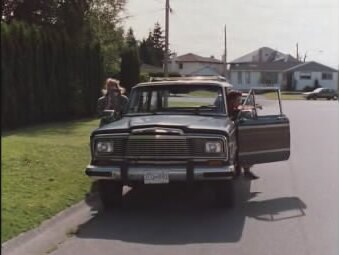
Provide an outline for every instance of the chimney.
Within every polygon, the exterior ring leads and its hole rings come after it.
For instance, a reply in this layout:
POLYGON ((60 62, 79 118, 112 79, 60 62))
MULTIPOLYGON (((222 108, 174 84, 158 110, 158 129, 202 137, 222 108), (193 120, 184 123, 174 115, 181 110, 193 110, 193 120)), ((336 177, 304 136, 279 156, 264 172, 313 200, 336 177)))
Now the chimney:
POLYGON ((215 58, 214 55, 211 55, 210 58, 214 59, 215 58))

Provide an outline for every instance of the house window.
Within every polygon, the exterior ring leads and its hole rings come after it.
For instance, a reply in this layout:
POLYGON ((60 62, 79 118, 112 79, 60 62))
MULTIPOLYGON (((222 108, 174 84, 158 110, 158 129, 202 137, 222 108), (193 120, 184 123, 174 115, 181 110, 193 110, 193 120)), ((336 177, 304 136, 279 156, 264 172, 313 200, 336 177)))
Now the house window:
POLYGON ((242 72, 240 71, 237 72, 238 76, 238 84, 242 84, 242 72))
POLYGON ((333 80, 333 73, 322 73, 322 80, 333 80))
POLYGON ((179 69, 183 69, 183 63, 179 63, 179 69))
POLYGON ((261 72, 261 83, 264 84, 268 85, 277 84, 278 82, 278 73, 276 72, 261 72))
POLYGON ((300 79, 303 80, 311 80, 311 73, 309 72, 301 72, 300 75, 300 79))
POLYGON ((245 72, 245 80, 246 84, 250 84, 251 82, 251 73, 249 72, 245 72))

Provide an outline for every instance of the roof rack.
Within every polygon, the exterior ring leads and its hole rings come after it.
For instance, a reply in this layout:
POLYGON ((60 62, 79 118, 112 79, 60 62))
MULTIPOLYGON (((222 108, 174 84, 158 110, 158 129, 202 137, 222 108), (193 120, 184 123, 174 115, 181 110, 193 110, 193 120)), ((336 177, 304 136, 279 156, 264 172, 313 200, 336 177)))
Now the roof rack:
POLYGON ((227 79, 225 77, 221 76, 187 76, 185 77, 150 77, 150 82, 163 81, 171 81, 196 80, 208 80, 221 81, 225 81, 226 83, 227 79))

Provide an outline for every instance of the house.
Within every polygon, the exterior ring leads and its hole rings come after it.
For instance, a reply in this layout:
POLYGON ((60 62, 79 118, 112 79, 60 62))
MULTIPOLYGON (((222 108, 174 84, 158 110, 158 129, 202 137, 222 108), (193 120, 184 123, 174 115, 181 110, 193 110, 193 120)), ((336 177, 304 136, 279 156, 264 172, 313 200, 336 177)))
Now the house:
POLYGON ((192 53, 188 53, 180 56, 177 56, 175 53, 169 61, 168 67, 170 72, 178 73, 183 76, 208 76, 212 75, 214 76, 218 76, 223 74, 223 62, 213 57, 214 56, 208 57, 203 57, 192 53))
POLYGON ((143 73, 159 73, 163 72, 163 68, 161 67, 159 67, 143 63, 144 64, 141 64, 140 68, 140 72, 143 73))
POLYGON ((240 90, 248 90, 252 87, 261 86, 267 86, 282 87, 284 82, 284 78, 283 71, 299 64, 300 62, 292 56, 272 49, 268 47, 263 47, 259 49, 234 60, 230 62, 230 81, 234 86, 240 90))
POLYGON ((257 50, 236 59, 229 63, 230 67, 230 81, 238 90, 247 91, 252 87, 261 86, 271 86, 278 87, 282 89, 297 90, 302 90, 306 87, 314 87, 337 88, 338 78, 338 71, 334 69, 313 61, 309 62, 301 62, 289 54, 285 54, 267 47, 262 47, 257 50))
POLYGON ((321 64, 314 61, 309 62, 305 62, 290 68, 284 71, 286 79, 286 83, 290 86, 291 89, 296 90, 302 90, 306 87, 320 87, 334 89, 336 90, 338 85, 338 71, 335 69, 321 64))

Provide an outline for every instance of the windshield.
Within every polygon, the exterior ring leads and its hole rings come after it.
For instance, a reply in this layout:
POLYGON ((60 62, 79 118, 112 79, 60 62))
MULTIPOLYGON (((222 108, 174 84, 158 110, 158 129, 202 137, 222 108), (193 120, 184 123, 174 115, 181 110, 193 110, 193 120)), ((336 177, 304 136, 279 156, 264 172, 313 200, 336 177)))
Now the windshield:
POLYGON ((193 85, 178 84, 174 85, 160 85, 140 87, 133 90, 130 103, 128 109, 127 114, 155 114, 168 113, 191 114, 209 114, 213 115, 218 114, 225 114, 225 106, 223 98, 222 89, 220 86, 210 85, 193 85))

